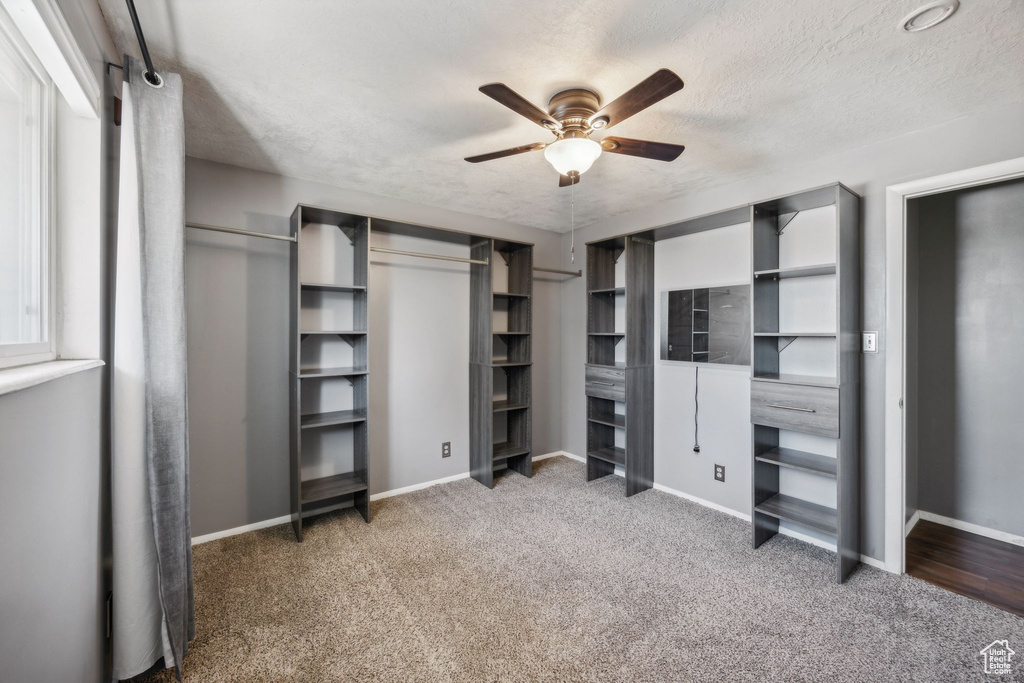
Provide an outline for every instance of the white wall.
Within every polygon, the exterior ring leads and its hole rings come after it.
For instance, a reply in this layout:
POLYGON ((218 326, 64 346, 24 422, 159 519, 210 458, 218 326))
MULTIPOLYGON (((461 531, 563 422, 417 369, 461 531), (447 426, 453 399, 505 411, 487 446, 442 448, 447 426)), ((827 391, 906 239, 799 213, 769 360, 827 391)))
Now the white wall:
MULTIPOLYGON (((289 514, 287 394, 288 244, 189 229, 186 244, 190 434, 193 535, 200 536, 289 514)), ((469 266, 371 252, 370 305, 371 494, 468 472, 468 380, 469 266), (453 456, 442 460, 440 450, 442 441, 452 441, 453 456)), ((187 221, 287 234, 289 216, 298 202, 534 243, 535 266, 559 267, 561 235, 305 181, 190 158, 186 160, 186 217, 187 221)), ((533 331, 533 443, 535 455, 561 449, 560 276, 538 275, 534 282, 533 331)), ((376 234, 371 243, 403 249, 468 256, 468 248, 415 238, 376 234)))
MULTIPOLYGON (((658 483, 734 510, 750 512, 750 469, 747 465, 751 439, 749 366, 718 366, 660 360, 659 342, 655 339, 655 474, 658 483), (695 374, 699 370, 699 390, 698 431, 701 453, 694 453, 695 374), (726 466, 726 482, 714 481, 714 464, 726 466)), ((750 283, 750 226, 745 224, 658 242, 655 246, 654 290, 656 295, 654 330, 661 330, 661 291, 750 283)))
MULTIPOLYGON (((833 182, 842 182, 864 197, 862 239, 862 329, 880 331, 879 348, 884 349, 885 319, 885 187, 896 183, 1024 156, 1024 102, 960 119, 779 172, 738 181, 710 190, 685 195, 676 199, 590 225, 576 235, 578 243, 665 224, 833 182)), ((862 387, 862 553, 882 560, 884 552, 884 351, 863 356, 862 387)), ((585 445, 584 361, 585 355, 585 295, 583 282, 571 280, 562 289, 563 422, 563 450, 582 455, 585 445)), ((704 485, 693 481, 676 488, 689 493, 704 485)), ((655 462, 655 481, 661 484, 666 473, 655 462)), ((711 478, 710 470, 698 476, 711 478)))

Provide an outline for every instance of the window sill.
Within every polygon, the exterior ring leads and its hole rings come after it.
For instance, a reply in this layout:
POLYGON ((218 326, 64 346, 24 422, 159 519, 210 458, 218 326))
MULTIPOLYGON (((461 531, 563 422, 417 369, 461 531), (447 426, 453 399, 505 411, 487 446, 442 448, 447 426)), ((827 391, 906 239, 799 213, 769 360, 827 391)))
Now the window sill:
POLYGON ((11 393, 69 375, 105 365, 102 360, 92 359, 84 360, 57 360, 10 368, 0 369, 0 395, 11 393))

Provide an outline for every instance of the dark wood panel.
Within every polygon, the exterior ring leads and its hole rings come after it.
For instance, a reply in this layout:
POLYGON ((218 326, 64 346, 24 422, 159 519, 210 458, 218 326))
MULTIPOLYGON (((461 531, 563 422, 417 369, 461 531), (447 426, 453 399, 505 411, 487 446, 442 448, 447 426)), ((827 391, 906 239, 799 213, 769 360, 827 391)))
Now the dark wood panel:
POLYGON ((598 459, 624 468, 626 464, 626 450, 620 447, 611 446, 607 446, 602 448, 596 449, 588 452, 588 457, 598 459))
POLYGON ((345 473, 311 480, 303 481, 301 487, 302 500, 305 504, 367 490, 367 483, 355 472, 345 473))
POLYGON ((917 523, 906 540, 906 570, 908 574, 962 595, 983 601, 1020 616, 1024 616, 1024 548, 924 520, 917 523))
POLYGON ((626 309, 627 313, 626 330, 626 366, 637 366, 652 365, 654 361, 654 310, 655 306, 654 277, 655 254, 653 241, 639 237, 630 237, 626 243, 626 309))
MULTIPOLYGON (((775 535, 779 527, 778 518, 772 516, 759 514, 755 511, 758 505, 778 494, 779 490, 779 468, 753 460, 752 487, 752 544, 755 549, 775 535)), ((754 424, 753 431, 753 454, 768 452, 779 446, 779 429, 754 424)))
POLYGON ((354 293, 366 291, 366 287, 362 285, 346 285, 322 283, 302 282, 300 287, 304 290, 309 291, 348 292, 354 293))
POLYGON ((840 436, 839 421, 839 390, 832 388, 765 382, 755 380, 751 381, 751 421, 755 424, 782 428, 834 438, 840 436))
POLYGON ((835 535, 837 531, 837 514, 835 509, 816 504, 783 494, 777 494, 756 506, 755 510, 760 513, 796 523, 827 534, 835 535))
POLYGON ((626 466, 626 495, 631 496, 654 487, 654 366, 648 365, 639 367, 627 367, 626 374, 627 410, 626 415, 626 448, 628 455, 626 466))
POLYGON ((836 478, 837 470, 837 461, 836 457, 830 457, 789 448, 777 447, 755 456, 755 460, 781 467, 802 471, 832 478, 836 478))
POLYGON ((860 333, 861 327, 860 198, 839 184, 836 188, 838 229, 837 248, 837 297, 839 337, 838 342, 838 376, 840 384, 839 432, 841 437, 838 449, 839 467, 837 485, 837 508, 841 510, 838 540, 839 564, 836 577, 841 582, 859 564, 860 548, 860 405, 861 368, 860 333))
POLYGON ((300 370, 299 377, 303 379, 333 377, 344 377, 361 375, 365 375, 369 372, 366 366, 358 367, 335 367, 313 368, 304 368, 300 370))
POLYGON ((297 205, 290 218, 290 229, 298 240, 290 250, 289 269, 289 419, 290 426, 289 451, 289 483, 291 523, 297 540, 302 542, 301 497, 301 448, 300 381, 298 377, 300 370, 301 337, 299 331, 299 313, 301 309, 300 266, 299 260, 302 218, 302 207, 297 205))
MULTIPOLYGON (((491 361, 493 350, 492 319, 493 302, 492 295, 492 273, 490 265, 470 264, 470 363, 487 363, 491 361)), ((491 240, 482 240, 470 249, 471 258, 479 260, 489 259, 492 253, 491 240)))
POLYGON ((330 426, 351 424, 365 421, 366 417, 366 409, 349 410, 335 411, 320 413, 309 414, 301 416, 301 428, 306 429, 326 427, 330 426))
POLYGON ((493 370, 489 364, 470 363, 470 471, 472 477, 489 488, 493 486, 492 448, 493 434, 493 414, 491 409, 493 400, 493 370))

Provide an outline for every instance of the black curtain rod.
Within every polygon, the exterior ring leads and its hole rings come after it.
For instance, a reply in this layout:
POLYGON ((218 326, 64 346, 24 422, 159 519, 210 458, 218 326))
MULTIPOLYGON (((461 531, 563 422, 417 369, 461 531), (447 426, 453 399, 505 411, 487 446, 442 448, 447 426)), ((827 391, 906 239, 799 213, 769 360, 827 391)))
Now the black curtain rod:
POLYGON ((134 0, 126 0, 126 2, 140 48, 147 70, 145 76, 146 80, 153 85, 159 86, 161 82, 160 78, 155 69, 148 49, 134 3, 134 0))

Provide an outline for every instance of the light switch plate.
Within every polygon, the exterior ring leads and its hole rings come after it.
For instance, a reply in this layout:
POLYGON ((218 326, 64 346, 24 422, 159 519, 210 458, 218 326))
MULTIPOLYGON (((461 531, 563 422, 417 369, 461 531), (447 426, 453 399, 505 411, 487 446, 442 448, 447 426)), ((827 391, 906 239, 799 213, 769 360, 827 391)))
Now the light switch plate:
POLYGON ((878 333, 875 331, 867 331, 862 333, 862 353, 877 353, 878 351, 877 341, 878 333))

